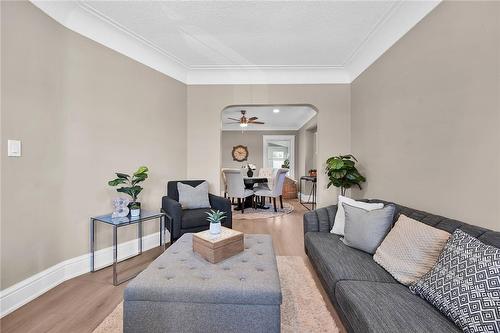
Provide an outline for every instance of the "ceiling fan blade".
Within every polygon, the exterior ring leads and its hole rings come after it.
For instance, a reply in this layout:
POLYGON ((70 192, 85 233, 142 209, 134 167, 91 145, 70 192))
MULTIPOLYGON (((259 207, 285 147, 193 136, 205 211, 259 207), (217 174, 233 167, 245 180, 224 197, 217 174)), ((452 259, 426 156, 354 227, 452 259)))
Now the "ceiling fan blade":
POLYGON ((265 122, 255 121, 253 121, 248 123, 252 124, 265 124, 265 122))
POLYGON ((258 119, 258 117, 252 117, 248 119, 250 121, 254 121, 258 119))
POLYGON ((238 122, 225 122, 222 124, 240 124, 239 120, 238 122))
POLYGON ((232 120, 239 122, 240 122, 240 119, 230 118, 227 119, 232 120))

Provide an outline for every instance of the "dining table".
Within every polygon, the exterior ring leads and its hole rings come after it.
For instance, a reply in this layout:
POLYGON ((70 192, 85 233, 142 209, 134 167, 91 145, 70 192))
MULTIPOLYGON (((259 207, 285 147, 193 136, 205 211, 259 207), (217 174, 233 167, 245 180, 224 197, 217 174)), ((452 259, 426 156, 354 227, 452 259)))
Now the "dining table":
MULTIPOLYGON (((268 183, 268 178, 264 177, 249 177, 245 176, 243 180, 244 180, 244 185, 246 189, 248 189, 253 190, 256 183, 257 184, 263 184, 268 183)), ((252 203, 254 199, 254 195, 253 195, 246 198, 245 199, 243 205, 244 203, 244 208, 252 208, 252 203)), ((262 209, 268 209, 270 208, 265 206, 265 199, 263 202, 257 201, 257 208, 262 209)), ((240 210, 239 206, 234 210, 240 210)))

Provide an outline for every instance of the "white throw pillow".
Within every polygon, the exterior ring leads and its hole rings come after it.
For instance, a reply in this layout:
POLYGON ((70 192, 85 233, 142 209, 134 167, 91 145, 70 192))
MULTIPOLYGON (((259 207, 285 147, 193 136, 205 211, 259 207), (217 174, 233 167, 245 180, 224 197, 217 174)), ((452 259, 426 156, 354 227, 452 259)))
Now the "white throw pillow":
POLYGON ((183 209, 211 208, 208 194, 208 183, 205 181, 195 187, 179 182, 177 184, 179 195, 179 202, 183 209))
POLYGON ((369 211, 377 209, 380 209, 384 207, 383 203, 368 203, 359 201, 340 195, 339 194, 338 203, 338 207, 333 227, 330 232, 338 235, 344 236, 345 218, 345 212, 343 206, 343 202, 351 206, 363 209, 369 211))

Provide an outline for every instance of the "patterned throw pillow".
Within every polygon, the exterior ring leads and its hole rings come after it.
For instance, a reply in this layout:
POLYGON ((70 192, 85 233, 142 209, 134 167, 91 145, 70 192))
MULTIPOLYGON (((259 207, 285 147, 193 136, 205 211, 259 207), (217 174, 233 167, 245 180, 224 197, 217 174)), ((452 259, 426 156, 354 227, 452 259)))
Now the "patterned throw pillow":
POLYGON ((448 232, 433 227, 413 219, 401 214, 398 219, 395 225, 377 249, 373 258, 380 265, 392 275, 396 280, 405 285, 409 285, 417 281, 434 266, 447 241, 451 236, 448 232))
POLYGON ((462 231, 457 229, 448 241, 439 257, 435 266, 409 289, 432 304, 450 319, 465 332, 500 332, 500 249, 483 243, 477 239, 462 231))

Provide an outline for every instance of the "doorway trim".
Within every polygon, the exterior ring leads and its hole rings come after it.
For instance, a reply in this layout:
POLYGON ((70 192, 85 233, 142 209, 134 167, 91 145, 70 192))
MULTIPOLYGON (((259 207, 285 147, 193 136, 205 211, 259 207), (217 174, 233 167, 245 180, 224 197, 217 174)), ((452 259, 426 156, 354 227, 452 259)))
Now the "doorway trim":
POLYGON ((290 151, 290 158, 289 156, 290 164, 294 167, 290 169, 289 174, 292 179, 295 179, 295 171, 296 167, 295 162, 295 136, 297 135, 263 135, 263 160, 262 160, 264 168, 269 166, 266 165, 267 161, 267 157, 266 152, 267 154, 266 146, 267 148, 267 142, 271 140, 290 140, 291 144, 290 151))

